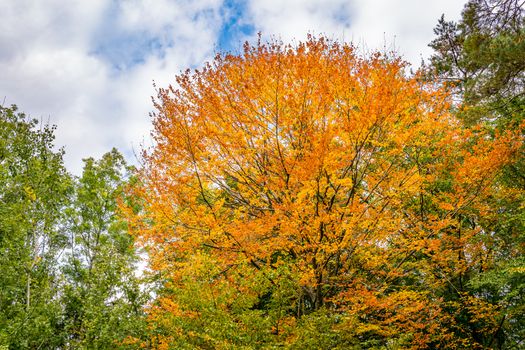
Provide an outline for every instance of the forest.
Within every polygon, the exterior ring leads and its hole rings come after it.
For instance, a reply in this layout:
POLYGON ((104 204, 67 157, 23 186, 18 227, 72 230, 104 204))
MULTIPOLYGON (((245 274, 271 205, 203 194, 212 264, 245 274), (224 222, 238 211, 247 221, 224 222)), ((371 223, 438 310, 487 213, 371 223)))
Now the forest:
POLYGON ((27 117, 17 106, 0 106, 0 349, 524 349, 525 343, 525 18, 521 0, 468 0, 458 22, 441 19, 435 24, 432 56, 416 71, 391 51, 363 54, 352 44, 312 35, 294 45, 278 41, 246 43, 241 54, 220 54, 201 68, 180 73, 171 86, 156 88, 152 117, 154 146, 143 150, 138 166, 131 166, 116 148, 97 159, 85 158, 81 175, 73 175, 64 167, 64 150, 55 148, 55 127, 27 117))

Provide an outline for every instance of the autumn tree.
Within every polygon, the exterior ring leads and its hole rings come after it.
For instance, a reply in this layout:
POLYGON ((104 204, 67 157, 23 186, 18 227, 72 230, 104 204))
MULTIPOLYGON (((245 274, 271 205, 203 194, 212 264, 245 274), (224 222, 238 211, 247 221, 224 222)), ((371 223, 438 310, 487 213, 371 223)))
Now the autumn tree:
MULTIPOLYGON (((429 69, 441 80, 451 84, 456 102, 456 113, 465 124, 500 130, 519 130, 525 116, 525 23, 524 2, 519 0, 470 0, 466 4, 459 22, 440 20, 435 30, 436 37, 430 45, 434 50, 429 69)), ((501 306, 498 311, 498 334, 492 345, 501 348, 522 347, 525 341, 525 261, 523 257, 525 253, 525 176, 525 150, 522 146, 515 161, 503 168, 503 176, 498 179, 498 191, 485 203, 493 209, 482 218, 483 230, 486 234, 487 249, 494 252, 493 263, 468 280, 473 291, 492 303, 501 306)))
POLYGON ((242 56, 219 55, 202 69, 178 75, 175 86, 159 89, 154 116, 154 148, 144 153, 144 165, 135 194, 142 198, 142 211, 130 211, 130 222, 140 242, 149 250, 150 266, 164 285, 148 312, 152 334, 147 346, 159 348, 255 348, 277 346, 296 348, 407 348, 492 347, 498 320, 494 317, 499 306, 470 291, 466 283, 470 275, 491 265, 493 257, 480 221, 491 209, 484 202, 498 190, 493 184, 502 166, 510 162, 521 140, 508 132, 489 138, 482 128, 466 129, 450 114, 449 94, 435 84, 406 74, 402 60, 377 54, 361 58, 352 46, 310 37, 307 42, 293 46, 276 43, 246 46, 242 56))

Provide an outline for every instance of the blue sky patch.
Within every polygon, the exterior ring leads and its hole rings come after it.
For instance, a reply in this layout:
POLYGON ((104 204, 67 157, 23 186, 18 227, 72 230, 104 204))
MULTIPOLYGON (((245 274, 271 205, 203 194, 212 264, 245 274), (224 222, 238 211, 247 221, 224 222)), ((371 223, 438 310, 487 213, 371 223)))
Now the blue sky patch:
POLYGON ((152 55, 160 57, 164 57, 165 49, 171 45, 160 37, 152 35, 146 32, 138 32, 134 33, 122 33, 104 38, 97 42, 95 48, 91 53, 102 58, 110 63, 113 68, 117 71, 124 71, 136 65, 144 63, 147 57, 152 55))
POLYGON ((144 29, 130 30, 119 27, 118 23, 119 11, 121 11, 118 1, 112 1, 106 10, 102 24, 93 34, 92 39, 92 48, 89 54, 96 56, 109 63, 115 73, 124 72, 133 67, 144 63, 149 56, 156 56, 160 58, 164 57, 166 49, 174 45, 170 33, 170 27, 162 28, 164 29, 160 35, 152 33, 144 29))
MULTIPOLYGON (((132 30, 120 28, 117 20, 120 10, 118 1, 113 1, 106 11, 102 25, 93 36, 91 55, 97 56, 110 64, 114 74, 119 74, 145 62, 149 56, 164 57, 166 50, 174 45, 172 37, 172 28, 167 28, 160 33, 152 33, 146 30, 132 30)), ((220 10, 223 21, 216 40, 216 51, 223 52, 239 53, 246 37, 253 35, 255 28, 249 17, 246 1, 242 0, 225 0, 220 10)), ((198 16, 208 16, 207 11, 200 11, 195 14, 194 20, 198 20, 198 16)))
POLYGON ((242 0, 225 0, 222 9, 222 16, 225 19, 218 37, 218 50, 224 52, 231 52, 235 53, 242 48, 244 37, 252 35, 255 31, 255 27, 252 23, 247 21, 248 18, 247 13, 246 2, 242 0))

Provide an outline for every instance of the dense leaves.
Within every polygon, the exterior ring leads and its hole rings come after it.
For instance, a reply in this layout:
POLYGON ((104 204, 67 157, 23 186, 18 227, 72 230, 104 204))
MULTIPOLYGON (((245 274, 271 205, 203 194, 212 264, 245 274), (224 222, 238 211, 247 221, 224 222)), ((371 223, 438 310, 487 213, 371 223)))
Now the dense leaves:
POLYGON ((10 349, 81 349, 85 348, 114 349, 124 342, 127 337, 139 335, 144 331, 142 307, 146 296, 141 290, 135 271, 136 254, 125 223, 117 217, 117 204, 127 180, 126 165, 121 155, 115 149, 98 161, 87 158, 82 176, 78 178, 69 175, 63 166, 63 151, 53 151, 54 128, 28 118, 14 107, 0 109, 0 271, 0 347, 5 346, 10 349))
POLYGON ((136 172, 115 149, 97 159, 86 158, 81 176, 73 176, 63 167, 63 151, 53 147, 54 128, 27 117, 14 106, 0 109, 0 349, 234 349, 285 348, 296 349, 515 349, 525 345, 525 162, 523 141, 524 113, 524 4, 518 0, 469 0, 458 23, 439 20, 430 64, 420 73, 408 75, 403 60, 378 53, 363 57, 350 45, 313 37, 295 46, 278 43, 245 45, 242 55, 219 55, 202 69, 177 75, 176 85, 158 90, 153 117, 155 146, 143 153, 143 167, 136 172), (148 258, 149 270, 141 266, 135 242, 145 249, 141 255, 148 258))
POLYGON ((123 198, 123 192, 129 173, 132 169, 127 167, 122 155, 114 149, 97 161, 91 158, 84 160, 85 164, 82 175, 78 180, 75 189, 72 204, 67 212, 71 236, 63 269, 65 282, 61 303, 65 310, 64 330, 68 337, 68 345, 72 348, 84 348, 109 349, 117 347, 116 341, 129 337, 140 336, 144 329, 142 308, 146 301, 146 295, 140 290, 140 280, 136 277, 137 259, 131 236, 127 234, 127 225, 117 214, 117 198, 123 198))
POLYGON ((471 0, 466 5, 459 23, 446 21, 443 16, 435 30, 437 37, 430 45, 436 52, 431 59, 432 66, 442 78, 456 85, 462 105, 460 116, 470 124, 482 121, 492 121, 496 119, 503 124, 508 124, 517 119, 521 122, 525 109, 525 59, 525 9, 523 0, 471 0))
POLYGON ((365 59, 357 56, 352 46, 312 38, 296 47, 279 44, 246 46, 243 56, 219 56, 202 70, 177 76, 177 86, 159 90, 154 121, 156 147, 144 156, 143 185, 134 192, 145 201, 143 211, 130 217, 139 240, 149 249, 151 266, 165 283, 150 311, 150 322, 156 333, 152 341, 160 348, 212 348, 282 346, 295 348, 392 347, 414 348, 487 347, 493 343, 499 321, 495 316, 498 308, 466 286, 469 276, 494 264, 493 245, 480 221, 492 211, 486 200, 500 194, 495 182, 502 167, 511 162, 522 141, 518 133, 502 133, 492 137, 481 128, 465 129, 450 113, 449 95, 418 78, 405 76, 403 62, 377 54, 365 59))
MULTIPOLYGON (((430 45, 436 50, 432 60, 432 66, 440 79, 451 81, 456 85, 455 93, 458 101, 458 115, 469 124, 486 126, 500 130, 518 130, 525 117, 525 23, 524 2, 511 0, 487 1, 470 0, 466 5, 459 23, 440 21, 436 31, 437 37, 430 45)), ((493 208, 492 214, 485 215, 482 219, 484 230, 489 234, 486 240, 491 242, 490 249, 494 262, 492 266, 485 266, 467 282, 475 293, 491 304, 499 306, 497 312, 497 333, 490 345, 499 348, 523 347, 525 340, 525 320, 523 316, 525 309, 525 267, 523 259, 525 236, 524 188, 525 153, 522 146, 515 162, 505 167, 503 176, 498 179, 499 191, 488 201, 493 208)))
POLYGON ((66 234, 63 228, 63 210, 66 206, 72 180, 65 170, 62 160, 62 152, 53 151, 53 128, 39 125, 38 121, 29 119, 14 106, 10 108, 0 107, 0 271, 0 344, 8 344, 13 348, 43 348, 56 346, 57 342, 53 335, 55 328, 60 321, 60 306, 55 297, 59 282, 58 260, 65 247, 66 234))

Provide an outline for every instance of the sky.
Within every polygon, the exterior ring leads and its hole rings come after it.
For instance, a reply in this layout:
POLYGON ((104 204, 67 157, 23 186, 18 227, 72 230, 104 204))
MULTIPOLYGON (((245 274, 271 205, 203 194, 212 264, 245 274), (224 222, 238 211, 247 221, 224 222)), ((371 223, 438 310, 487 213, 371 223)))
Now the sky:
POLYGON ((168 86, 182 70, 199 68, 218 53, 239 53, 245 41, 255 43, 260 32, 263 40, 279 39, 286 43, 304 41, 308 34, 323 35, 335 40, 352 42, 364 51, 379 50, 395 50, 415 68, 432 53, 427 44, 434 38, 433 29, 442 13, 449 20, 458 20, 465 1, 459 0, 129 0, 0 0, 0 101, 5 107, 14 104, 31 117, 57 125, 55 147, 64 147, 66 168, 80 175, 83 158, 98 157, 116 146, 133 165, 137 163, 137 154, 150 145, 151 113, 154 109, 151 96, 155 95, 154 83, 159 87, 168 86))

